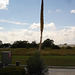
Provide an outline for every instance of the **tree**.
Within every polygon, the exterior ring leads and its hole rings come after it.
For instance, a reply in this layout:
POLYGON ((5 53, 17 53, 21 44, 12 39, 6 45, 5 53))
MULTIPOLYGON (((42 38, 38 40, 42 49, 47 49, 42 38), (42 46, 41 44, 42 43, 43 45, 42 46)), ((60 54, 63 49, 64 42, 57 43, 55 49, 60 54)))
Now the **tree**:
POLYGON ((67 43, 63 44, 66 45, 67 45, 67 43))
POLYGON ((27 48, 28 44, 28 41, 16 41, 12 44, 11 48, 27 48))
POLYGON ((7 43, 3 44, 3 47, 6 48, 10 48, 11 46, 11 44, 10 43, 7 43))
POLYGON ((67 45, 66 49, 72 49, 72 47, 68 46, 67 45))
POLYGON ((36 41, 32 41, 31 46, 31 48, 36 48, 37 46, 36 41))
POLYGON ((49 39, 50 38, 47 39, 43 42, 42 47, 46 47, 49 48, 54 45, 54 41, 49 39))
POLYGON ((52 48, 50 49, 60 49, 60 47, 56 45, 54 45, 50 47, 52 48))
POLYGON ((3 44, 2 45, 1 43, 0 48, 3 48, 3 44))
POLYGON ((9 43, 3 43, 5 44, 1 44, 0 47, 1 48, 10 48, 11 46, 11 44, 9 43))

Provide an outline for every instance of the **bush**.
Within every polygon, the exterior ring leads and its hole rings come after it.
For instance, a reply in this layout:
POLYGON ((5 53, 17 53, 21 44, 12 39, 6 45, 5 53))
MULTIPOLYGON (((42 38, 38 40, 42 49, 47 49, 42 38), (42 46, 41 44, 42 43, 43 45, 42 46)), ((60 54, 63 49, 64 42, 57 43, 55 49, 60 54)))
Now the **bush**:
POLYGON ((60 49, 60 47, 56 45, 54 45, 50 47, 52 48, 50 49, 60 49))
POLYGON ((43 59, 41 57, 39 52, 36 52, 33 56, 28 59, 27 64, 28 75, 47 75, 47 72, 48 70, 44 63, 43 59))
POLYGON ((25 71, 24 67, 5 67, 7 68, 0 69, 0 75, 26 75, 25 72, 25 71))
POLYGON ((73 48, 69 46, 67 47, 65 48, 67 49, 71 49, 73 48))

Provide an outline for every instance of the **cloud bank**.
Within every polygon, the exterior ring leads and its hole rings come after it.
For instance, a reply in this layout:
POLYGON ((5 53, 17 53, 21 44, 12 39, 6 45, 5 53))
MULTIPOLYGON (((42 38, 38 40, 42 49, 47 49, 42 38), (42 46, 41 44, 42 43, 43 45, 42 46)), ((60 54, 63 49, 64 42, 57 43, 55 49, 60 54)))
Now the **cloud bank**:
MULTIPOLYGON (((53 39, 55 44, 62 44, 66 43, 71 44, 75 44, 75 26, 72 26, 61 29, 58 29, 55 25, 55 23, 51 22, 53 23, 46 24, 45 27, 46 27, 43 33, 43 40, 47 39, 48 38, 53 39), (53 27, 53 31, 52 29, 53 27), (49 29, 46 29, 47 28, 49 29)), ((32 29, 28 28, 30 29, 12 29, 14 30, 4 32, 0 31, 0 40, 1 40, 5 43, 9 42, 9 43, 19 40, 26 40, 30 42, 35 41, 38 43, 39 43, 40 39, 40 30, 38 31, 39 30, 35 30, 32 28, 36 28, 34 29, 39 28, 36 26, 40 24, 38 23, 34 23, 30 25, 32 26, 31 27, 32 29)))
POLYGON ((9 0, 0 0, 0 9, 7 9, 7 5, 9 5, 9 0))

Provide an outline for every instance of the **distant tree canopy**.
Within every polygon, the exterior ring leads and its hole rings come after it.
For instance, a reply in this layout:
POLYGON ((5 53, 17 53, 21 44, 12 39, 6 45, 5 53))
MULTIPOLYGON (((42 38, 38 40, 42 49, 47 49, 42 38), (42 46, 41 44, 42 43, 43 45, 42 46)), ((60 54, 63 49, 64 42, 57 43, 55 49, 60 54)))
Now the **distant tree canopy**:
MULTIPOLYGON (((0 48, 38 48, 39 46, 40 45, 35 42, 37 41, 33 41, 30 43, 27 41, 23 41, 19 40, 21 41, 15 41, 13 44, 7 43, 0 45, 0 48)), ((42 45, 42 49, 45 48, 58 49, 60 49, 60 47, 54 44, 54 41, 49 39, 48 37, 47 39, 43 41, 42 45)))
POLYGON ((11 48, 36 48, 37 46, 37 45, 36 41, 32 41, 32 43, 30 43, 27 41, 15 41, 11 46, 11 48))
POLYGON ((46 39, 42 44, 42 47, 48 47, 49 48, 53 46, 54 45, 54 41, 49 39, 50 38, 46 39))
POLYGON ((32 41, 31 46, 30 44, 31 48, 36 48, 38 44, 37 45, 36 41, 32 41))
POLYGON ((49 39, 49 38, 45 40, 44 41, 42 44, 42 48, 47 48, 56 49, 60 49, 60 47, 54 44, 54 41, 49 39))
POLYGON ((28 41, 15 41, 11 46, 11 48, 27 48, 28 44, 28 41))
POLYGON ((67 45, 66 49, 72 49, 72 47, 68 46, 67 45))
POLYGON ((6 44, 2 44, 1 43, 0 48, 10 48, 11 44, 9 43, 4 43, 6 44))

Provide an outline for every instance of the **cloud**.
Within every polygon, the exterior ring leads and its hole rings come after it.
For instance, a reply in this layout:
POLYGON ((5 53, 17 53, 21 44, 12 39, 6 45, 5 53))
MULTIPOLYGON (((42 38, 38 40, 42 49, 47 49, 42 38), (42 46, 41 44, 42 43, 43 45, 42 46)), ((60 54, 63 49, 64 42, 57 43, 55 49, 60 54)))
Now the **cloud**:
POLYGON ((51 13, 50 9, 49 11, 48 9, 48 13, 51 13))
POLYGON ((30 28, 33 29, 39 28, 40 27, 40 23, 34 23, 32 24, 31 24, 30 28))
MULTIPOLYGON (((14 29, 14 30, 3 32, 5 31, 1 32, 3 31, 0 31, 0 39, 1 41, 2 39, 3 43, 8 43, 6 42, 10 43, 13 42, 17 40, 26 40, 30 42, 35 41, 39 43, 40 39, 40 32, 38 31, 27 29, 14 29)), ((51 30, 47 29, 49 30, 44 30, 43 35, 43 41, 48 38, 53 39, 55 44, 62 44, 66 43, 71 44, 75 44, 75 26, 69 26, 71 27, 67 27, 59 30, 58 28, 54 29, 55 30, 51 30)))
POLYGON ((0 27, 0 30, 3 30, 3 27, 0 27))
POLYGON ((51 22, 53 23, 46 24, 45 27, 46 28, 55 29, 56 27, 55 28, 55 23, 51 22))
POLYGON ((58 13, 62 12, 62 10, 58 9, 55 11, 58 13))
POLYGON ((10 43, 18 40, 26 40, 30 42, 35 41, 33 40, 39 41, 39 32, 37 32, 25 29, 13 29, 15 30, 4 32, 0 32, 0 40, 2 40, 4 44, 5 43, 10 42, 10 43), (34 40, 34 38, 35 38, 35 39, 34 40))
POLYGON ((0 22, 4 22, 11 23, 19 25, 26 25, 27 23, 18 22, 14 21, 4 20, 0 20, 0 22))
MULTIPOLYGON (((54 29, 55 28, 55 24, 52 22, 50 23, 44 24, 44 28, 49 29, 54 29)), ((40 27, 40 23, 34 23, 32 24, 31 24, 30 28, 33 29, 41 28, 40 27)))
POLYGON ((53 39, 55 44, 62 44, 66 43, 71 44, 75 44, 75 27, 68 27, 70 28, 60 29, 62 30, 57 30, 57 29, 52 31, 50 30, 44 32, 43 39, 45 40, 47 38, 53 39))
POLYGON ((75 10, 71 10, 71 13, 75 13, 75 10))
POLYGON ((7 5, 9 5, 9 0, 0 0, 0 9, 7 9, 7 5))

